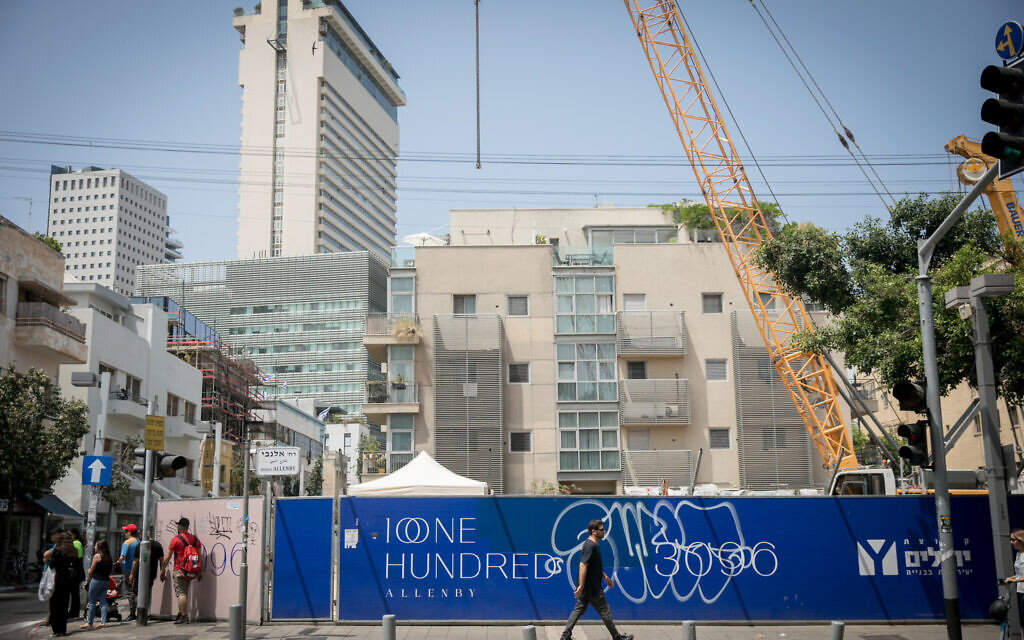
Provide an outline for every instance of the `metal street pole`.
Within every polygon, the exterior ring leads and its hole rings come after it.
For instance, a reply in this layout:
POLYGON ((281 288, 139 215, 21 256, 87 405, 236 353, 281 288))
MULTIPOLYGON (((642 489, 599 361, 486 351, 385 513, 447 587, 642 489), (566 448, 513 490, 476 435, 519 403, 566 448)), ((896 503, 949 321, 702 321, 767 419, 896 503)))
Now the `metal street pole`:
MULTIPOLYGON (((104 449, 104 436, 109 397, 111 375, 107 370, 101 374, 98 390, 100 395, 99 412, 96 424, 96 433, 94 439, 94 456, 102 456, 104 449)), ((96 537, 96 515, 98 506, 100 486, 93 484, 90 488, 89 507, 87 515, 86 536, 83 558, 83 566, 87 566, 93 555, 93 549, 96 537)))
POLYGON ((214 424, 215 434, 213 458, 212 489, 213 497, 220 497, 221 467, 221 448, 223 428, 222 422, 218 421, 214 424))
MULTIPOLYGON (((928 414, 930 423, 930 438, 933 443, 943 443, 940 386, 935 338, 931 281, 928 271, 937 244, 958 221, 973 202, 997 176, 998 168, 995 163, 953 210, 930 237, 918 241, 918 254, 919 272, 917 284, 922 346, 925 373, 928 414)), ((933 446, 934 488, 946 625, 948 640, 961 640, 962 636, 951 513, 944 446, 933 446)))
POLYGON ((245 640, 246 631, 248 571, 247 556, 249 521, 250 492, 249 488, 250 460, 250 443, 249 424, 244 424, 244 442, 243 499, 241 564, 239 575, 239 602, 241 609, 241 619, 240 640, 245 640))
MULTIPOLYGON (((154 451, 146 449, 144 475, 143 505, 141 529, 142 540, 139 547, 139 569, 136 579, 136 587, 138 594, 136 613, 138 626, 147 626, 151 595, 151 587, 148 577, 151 560, 151 542, 147 539, 150 525, 150 512, 152 496, 152 482, 154 458, 154 451)), ((150 401, 147 413, 149 415, 157 415, 158 407, 156 399, 150 401)))
MULTIPOLYGON (((971 315, 984 449, 988 489, 988 498, 995 556, 996 575, 1000 578, 1013 575, 1014 556, 1009 543, 1010 530, 1007 499, 1007 467, 1000 439, 996 389, 990 330, 985 298, 1012 293, 1014 286, 1013 276, 1008 274, 986 274, 972 279, 969 287, 957 287, 946 293, 946 308, 960 308, 961 316, 971 315)), ((1018 608, 1011 605, 1008 609, 1009 638, 1020 637, 1021 624, 1018 608)))

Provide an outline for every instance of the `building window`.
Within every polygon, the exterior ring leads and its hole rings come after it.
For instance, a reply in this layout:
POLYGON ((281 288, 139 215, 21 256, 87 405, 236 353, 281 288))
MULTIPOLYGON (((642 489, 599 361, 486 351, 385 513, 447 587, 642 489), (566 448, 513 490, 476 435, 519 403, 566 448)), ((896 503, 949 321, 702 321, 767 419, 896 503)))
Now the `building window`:
POLYGON ((613 301, 613 278, 608 276, 555 277, 556 307, 556 334, 576 334, 615 333, 613 301))
POLYGON ((775 295, 768 293, 757 293, 760 301, 766 311, 774 311, 776 308, 776 304, 775 295))
POLYGON ((511 431, 509 434, 509 449, 511 453, 532 453, 532 433, 528 431, 511 431))
POLYGON ((391 291, 391 307, 390 311, 393 313, 412 313, 414 310, 414 278, 408 277, 401 278, 391 278, 389 284, 391 291))
POLYGON ((704 293, 702 296, 702 310, 704 314, 718 314, 723 313, 723 297, 721 293, 704 293))
POLYGON ((184 419, 186 423, 194 425, 196 424, 196 405, 191 402, 185 401, 184 405, 185 409, 184 415, 184 419))
MULTIPOLYGON (((396 471, 412 460, 414 456, 414 417, 409 414, 396 414, 388 416, 388 466, 389 472, 396 471)), ((345 444, 347 449, 350 444, 345 444)))
POLYGON ((980 413, 974 417, 973 424, 973 434, 976 436, 981 436, 983 432, 982 427, 982 423, 980 413))
POLYGON ((629 312, 642 312, 646 310, 645 298, 645 294, 623 294, 623 310, 629 312))
POLYGON ((647 379, 647 361, 628 361, 626 364, 627 368, 626 375, 627 379, 633 379, 642 380, 647 379))
POLYGON ((390 402, 414 402, 416 397, 414 383, 414 346, 390 346, 389 351, 389 358, 388 369, 391 388, 388 398, 390 402))
POLYGON ((614 411, 582 411, 578 412, 558 412, 559 434, 559 471, 567 471, 616 470, 620 468, 618 437, 618 414, 614 411))
POLYGON ((508 296, 507 301, 507 316, 529 316, 529 311, 528 296, 508 296))
POLYGON ((710 450, 726 450, 730 449, 730 428, 709 428, 708 432, 709 446, 710 450))
POLYGON ((727 380, 727 361, 724 359, 705 359, 705 375, 707 381, 722 381, 727 380))
POLYGON ((167 393, 167 399, 166 410, 165 415, 170 416, 179 416, 179 398, 173 394, 167 393))
POLYGON ((476 295, 453 295, 453 313, 457 315, 472 315, 476 313, 476 295))
POLYGON ((529 384, 530 380, 530 374, 529 363, 510 363, 508 366, 508 380, 509 384, 529 384))
POLYGON ((561 402, 585 401, 614 402, 618 401, 615 365, 615 343, 573 343, 556 345, 558 365, 557 399, 561 402))

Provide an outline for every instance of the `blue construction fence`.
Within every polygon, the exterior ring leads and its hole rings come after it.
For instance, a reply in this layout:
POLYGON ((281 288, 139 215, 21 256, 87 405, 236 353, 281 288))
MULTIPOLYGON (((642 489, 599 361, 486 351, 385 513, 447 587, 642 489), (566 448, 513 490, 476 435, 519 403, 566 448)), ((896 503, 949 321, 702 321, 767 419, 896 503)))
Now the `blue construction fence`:
MULTIPOLYGON (((601 518, 608 534, 601 547, 605 570, 615 583, 605 594, 617 621, 800 621, 941 621, 944 611, 934 500, 929 497, 902 497, 745 497, 733 498, 535 497, 339 498, 337 621, 370 621, 394 613, 400 620, 520 621, 565 620, 574 603, 572 592, 588 521, 601 518)), ((271 619, 331 619, 332 498, 278 500, 275 508, 271 619)), ((961 614, 964 619, 984 620, 997 593, 987 496, 955 496, 951 502, 961 614)), ((1010 500, 1010 525, 1024 527, 1024 497, 1010 500)))

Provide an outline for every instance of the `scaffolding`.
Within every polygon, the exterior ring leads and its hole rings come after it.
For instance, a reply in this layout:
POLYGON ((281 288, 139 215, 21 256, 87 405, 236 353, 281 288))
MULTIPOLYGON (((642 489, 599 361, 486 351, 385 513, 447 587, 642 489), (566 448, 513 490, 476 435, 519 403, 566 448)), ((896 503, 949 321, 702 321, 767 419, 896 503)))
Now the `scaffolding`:
POLYGON ((261 421, 253 410, 259 405, 264 376, 254 362, 243 353, 238 353, 220 339, 220 335, 169 297, 151 297, 135 299, 161 307, 168 315, 167 351, 199 370, 202 376, 201 420, 208 423, 219 422, 222 426, 222 438, 234 442, 242 442, 247 424, 261 421))

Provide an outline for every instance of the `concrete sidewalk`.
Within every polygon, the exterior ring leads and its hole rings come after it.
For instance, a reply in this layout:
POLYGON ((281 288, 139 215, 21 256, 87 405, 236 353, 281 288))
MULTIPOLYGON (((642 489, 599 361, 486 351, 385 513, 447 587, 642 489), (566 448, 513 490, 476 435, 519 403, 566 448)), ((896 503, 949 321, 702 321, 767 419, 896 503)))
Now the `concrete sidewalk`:
MULTIPOLYGON (((69 625, 69 635, 82 640, 118 639, 123 640, 226 640, 230 637, 227 622, 175 625, 170 621, 154 621, 144 628, 132 623, 112 623, 105 628, 86 631, 78 630, 78 624, 69 625)), ((248 625, 246 640, 325 640, 329 638, 344 638, 348 640, 381 640, 380 626, 336 624, 289 624, 273 623, 262 626, 248 625)), ((697 625, 696 634, 698 640, 828 640, 830 631, 828 625, 770 626, 697 625)), ((398 624, 397 640, 522 640, 522 626, 404 626, 398 624)), ((945 625, 922 624, 918 625, 848 625, 845 631, 845 640, 938 640, 946 637, 945 625)), ((680 625, 637 625, 624 623, 619 626, 621 632, 634 634, 636 640, 678 640, 682 637, 680 625)), ((589 623, 576 625, 574 640, 606 640, 609 634, 600 623, 589 623)), ((998 627, 991 625, 965 625, 962 632, 965 640, 988 640, 998 635, 998 627)), ((537 626, 537 640, 558 640, 562 626, 537 626)), ((48 638, 49 628, 37 625, 24 629, 25 638, 48 638)))

